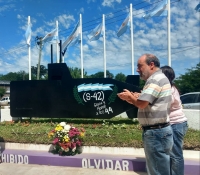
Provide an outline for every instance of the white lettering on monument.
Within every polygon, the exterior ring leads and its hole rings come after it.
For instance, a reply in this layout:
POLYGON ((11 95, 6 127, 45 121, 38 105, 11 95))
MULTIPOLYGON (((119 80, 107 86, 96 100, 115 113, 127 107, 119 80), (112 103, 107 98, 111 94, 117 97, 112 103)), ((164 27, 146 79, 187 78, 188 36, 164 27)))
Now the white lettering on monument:
POLYGON ((101 101, 103 102, 94 103, 94 107, 96 107, 96 111, 97 109, 96 114, 96 115, 107 114, 113 113, 112 107, 107 107, 105 101, 101 101))
POLYGON ((125 172, 125 170, 128 171, 129 170, 128 165, 129 167, 129 162, 127 161, 122 161, 122 168, 125 172))
POLYGON ((91 170, 92 169, 94 168, 95 167, 91 165, 91 162, 89 158, 88 161, 88 166, 91 170))
POLYGON ((2 154, 2 162, 9 163, 25 164, 29 164, 29 159, 27 155, 21 155, 7 154, 2 154))
POLYGON ((87 168, 87 159, 83 158, 82 161, 82 168, 87 168))
POLYGON ((94 162, 96 169, 99 169, 100 167, 101 160, 98 159, 98 162, 95 158, 94 161, 94 162))
MULTIPOLYGON (((102 159, 89 159, 83 158, 82 161, 82 168, 97 169, 105 169, 112 170, 129 171, 129 162, 126 160, 118 160, 102 159)), ((2 160, 2 162, 8 163, 25 164, 29 164, 29 157, 26 155, 22 155, 6 154, 2 154, 1 158, 2 160)))
MULTIPOLYGON (((115 164, 115 169, 113 170, 121 170, 119 171, 123 170, 121 168, 120 162, 117 160, 115 164)), ((127 171, 128 171, 128 170, 127 169, 127 171)))
POLYGON ((14 163, 14 155, 12 154, 10 154, 10 163, 14 163))
POLYGON ((102 159, 102 169, 105 169, 104 164, 104 159, 102 159))
POLYGON ((82 161, 82 168, 96 169, 100 169, 100 168, 104 169, 113 170, 118 170, 129 171, 129 162, 126 160, 119 161, 119 160, 114 161, 109 159, 89 159, 83 158, 82 161))
POLYGON ((107 168, 105 169, 112 170, 113 170, 113 161, 111 160, 106 160, 107 166, 107 168))

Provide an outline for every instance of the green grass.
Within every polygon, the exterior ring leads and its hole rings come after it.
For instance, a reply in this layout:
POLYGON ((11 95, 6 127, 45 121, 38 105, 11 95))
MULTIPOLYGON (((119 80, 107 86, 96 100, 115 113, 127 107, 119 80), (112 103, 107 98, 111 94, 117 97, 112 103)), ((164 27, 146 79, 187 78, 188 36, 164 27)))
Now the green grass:
MULTIPOLYGON (((84 145, 86 146, 123 147, 128 147, 141 148, 143 147, 142 142, 142 131, 141 127, 138 122, 129 119, 115 118, 107 120, 93 119, 69 119, 71 118, 63 119, 41 119, 35 118, 31 120, 25 119, 21 121, 13 122, 0 122, 0 142, 26 143, 41 144, 49 144, 53 141, 48 138, 48 133, 53 129, 54 129, 57 124, 64 121, 78 128, 85 128, 86 132, 84 140, 84 145)), ((195 150, 200 150, 200 131, 189 129, 184 139, 184 149, 195 150)))

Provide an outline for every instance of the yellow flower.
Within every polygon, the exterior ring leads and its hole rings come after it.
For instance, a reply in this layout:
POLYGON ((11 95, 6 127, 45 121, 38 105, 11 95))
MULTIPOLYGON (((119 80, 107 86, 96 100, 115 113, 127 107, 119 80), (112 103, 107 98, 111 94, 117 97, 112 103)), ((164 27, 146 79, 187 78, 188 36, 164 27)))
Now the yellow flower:
POLYGON ((60 124, 58 124, 55 129, 56 131, 60 131, 64 129, 63 128, 60 124))
POLYGON ((69 137, 65 135, 63 138, 65 142, 68 142, 69 141, 69 137))
POLYGON ((84 132, 80 132, 80 137, 84 137, 85 133, 84 132))
POLYGON ((49 132, 48 135, 49 138, 55 134, 53 132, 49 132))

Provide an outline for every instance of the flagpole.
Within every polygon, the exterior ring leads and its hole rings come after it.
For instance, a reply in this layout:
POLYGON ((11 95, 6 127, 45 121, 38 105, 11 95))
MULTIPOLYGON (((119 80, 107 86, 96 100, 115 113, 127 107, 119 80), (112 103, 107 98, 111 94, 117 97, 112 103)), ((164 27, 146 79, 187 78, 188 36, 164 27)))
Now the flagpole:
POLYGON ((104 77, 105 79, 107 75, 106 74, 106 44, 105 31, 105 16, 103 13, 102 18, 102 23, 103 27, 102 25, 103 31, 103 42, 104 56, 104 77))
MULTIPOLYGON (((28 55, 29 61, 29 80, 31 80, 31 46, 30 48, 31 43, 31 41, 28 45, 28 53, 29 57, 28 55)), ((28 27, 30 24, 30 16, 28 16, 28 27)))
POLYGON ((56 45, 57 59, 57 63, 59 63, 59 51, 58 53, 59 48, 58 35, 58 21, 56 21, 56 26, 57 30, 56 35, 57 36, 56 45))
POLYGON ((133 32, 133 24, 132 9, 132 4, 130 4, 130 26, 131 40, 131 51, 132 65, 132 75, 134 75, 134 47, 133 32))
POLYGON ((80 13, 80 41, 81 39, 80 45, 81 59, 81 78, 83 78, 83 54, 82 41, 82 16, 80 13))
POLYGON ((171 15, 170 8, 170 0, 168 0, 168 19, 167 17, 168 21, 168 65, 171 66, 171 30, 170 27, 171 29, 170 24, 171 18, 170 13, 171 15))

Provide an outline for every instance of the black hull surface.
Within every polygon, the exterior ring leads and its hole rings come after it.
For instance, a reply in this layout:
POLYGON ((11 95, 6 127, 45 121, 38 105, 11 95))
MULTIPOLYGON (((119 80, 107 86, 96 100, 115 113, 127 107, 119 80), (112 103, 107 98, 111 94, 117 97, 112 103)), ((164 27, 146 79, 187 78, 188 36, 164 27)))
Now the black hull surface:
POLYGON ((126 111, 132 118, 136 117, 137 108, 125 102, 118 98, 117 93, 122 92, 124 88, 134 92, 139 92, 139 76, 133 75, 128 78, 129 83, 120 82, 114 79, 106 78, 93 78, 73 79, 70 74, 68 67, 65 63, 56 63, 48 65, 48 80, 12 81, 10 85, 10 98, 11 100, 10 105, 11 117, 30 117, 53 118, 96 118, 109 119, 126 111))

